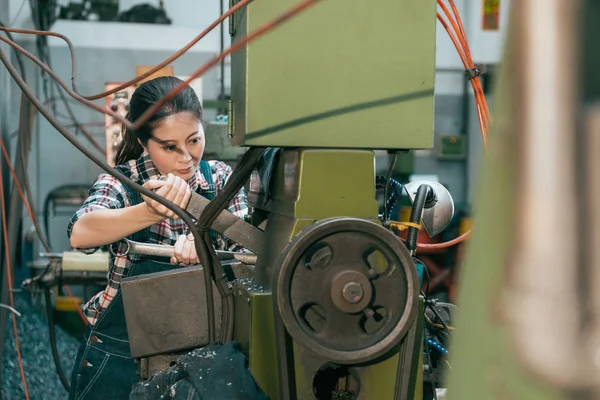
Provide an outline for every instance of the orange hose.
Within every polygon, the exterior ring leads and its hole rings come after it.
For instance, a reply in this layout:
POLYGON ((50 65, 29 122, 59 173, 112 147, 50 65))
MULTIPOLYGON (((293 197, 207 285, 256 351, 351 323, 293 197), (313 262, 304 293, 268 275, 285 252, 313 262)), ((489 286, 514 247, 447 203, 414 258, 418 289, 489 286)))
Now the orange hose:
MULTIPOLYGON (((449 24, 438 11, 436 16, 447 32, 457 51, 466 70, 475 68, 463 24, 457 9, 453 0, 447 0, 449 1, 453 16, 450 13, 448 9, 441 0, 436 1, 450 22, 449 24), (450 25, 454 28, 454 34, 450 26, 450 25)), ((487 152, 487 131, 491 122, 491 116, 485 95, 479 77, 475 77, 470 80, 474 93, 478 117, 484 148, 487 152)), ((460 243, 470 236, 472 231, 470 228, 468 231, 456 238, 446 242, 433 244, 418 244, 416 249, 425 250, 430 250, 447 248, 460 243)))
MULTIPOLYGON (((2 179, 0 178, 0 203, 3 235, 5 250, 5 259, 7 271, 6 272, 9 295, 10 306, 15 308, 13 292, 12 271, 10 260, 8 237, 8 232, 6 218, 6 207, 3 194, 4 190, 2 179)), ((29 400, 29 394, 24 371, 19 339, 18 334, 16 317, 15 313, 11 313, 13 325, 13 331, 15 339, 15 343, 19 368, 25 396, 26 400, 29 400)), ((2 168, 0 162, 0 177, 2 176, 2 168)))

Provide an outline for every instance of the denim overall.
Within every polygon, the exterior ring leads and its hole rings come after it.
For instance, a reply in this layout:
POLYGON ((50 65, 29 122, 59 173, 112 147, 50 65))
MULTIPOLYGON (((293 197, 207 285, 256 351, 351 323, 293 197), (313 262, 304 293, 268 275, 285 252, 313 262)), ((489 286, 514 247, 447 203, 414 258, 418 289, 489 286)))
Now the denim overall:
MULTIPOLYGON (((111 400, 127 400, 131 391, 138 380, 136 362, 131 358, 123 302, 120 289, 106 310, 103 311, 93 327, 89 325, 85 331, 83 341, 78 352, 71 378, 71 389, 69 395, 69 400, 92 400, 96 399, 111 400)), ((142 259, 133 263, 124 277, 136 276, 170 270, 178 267, 172 264, 148 259, 142 259)), ((210 201, 215 195, 216 188, 212 180, 212 173, 210 165, 205 161, 201 161, 200 165, 201 171, 209 185, 209 189, 200 193, 210 201)), ((131 205, 139 204, 144 201, 139 194, 128 187, 127 194, 131 205)), ((133 240, 143 242, 147 240, 149 227, 131 236, 133 240)))

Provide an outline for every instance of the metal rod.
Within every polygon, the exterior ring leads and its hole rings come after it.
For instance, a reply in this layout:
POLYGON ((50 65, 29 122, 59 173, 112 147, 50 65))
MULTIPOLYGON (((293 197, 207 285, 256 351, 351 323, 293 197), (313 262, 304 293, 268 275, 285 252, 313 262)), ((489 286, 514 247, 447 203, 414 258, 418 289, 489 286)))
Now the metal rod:
POLYGON ((19 317, 21 317, 22 316, 20 312, 19 312, 15 309, 9 305, 1 303, 0 304, 0 308, 4 308, 9 310, 19 317))
POLYGON ((41 258, 53 258, 62 259, 63 255, 62 253, 48 253, 43 252, 38 254, 38 256, 41 258))
MULTIPOLYGON (((132 254, 160 257, 171 258, 174 254, 174 246, 142 243, 125 239, 129 249, 128 252, 132 254)), ((237 260, 243 263, 252 265, 256 263, 257 256, 249 253, 240 253, 225 251, 216 251, 217 254, 220 260, 237 260)))

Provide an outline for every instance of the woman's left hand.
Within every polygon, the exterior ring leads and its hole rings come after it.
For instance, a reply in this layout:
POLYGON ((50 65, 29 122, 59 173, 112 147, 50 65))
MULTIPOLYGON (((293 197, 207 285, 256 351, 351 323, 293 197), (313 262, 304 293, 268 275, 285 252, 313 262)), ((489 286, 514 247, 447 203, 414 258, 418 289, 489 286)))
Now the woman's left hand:
POLYGON ((177 240, 174 247, 174 256, 170 258, 171 264, 190 265, 196 265, 201 263, 197 255, 195 247, 194 238, 191 233, 187 235, 180 235, 177 240))

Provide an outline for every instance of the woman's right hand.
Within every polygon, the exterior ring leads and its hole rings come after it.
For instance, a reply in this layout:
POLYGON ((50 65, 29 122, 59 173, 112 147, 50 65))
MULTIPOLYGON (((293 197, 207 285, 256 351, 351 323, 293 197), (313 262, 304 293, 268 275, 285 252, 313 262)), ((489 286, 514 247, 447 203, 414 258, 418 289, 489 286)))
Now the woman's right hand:
MULTIPOLYGON (((185 209, 191 196, 191 190, 186 181, 179 177, 172 174, 168 174, 166 180, 149 180, 143 184, 144 187, 151 190, 158 189, 155 193, 174 203, 178 206, 185 209)), ((142 195, 144 201, 148 207, 153 213, 162 217, 165 219, 169 218, 176 219, 180 218, 175 213, 156 201, 142 195)))

